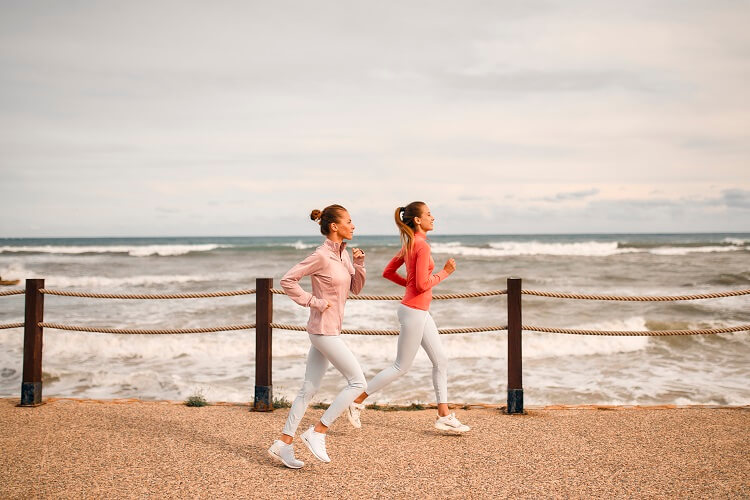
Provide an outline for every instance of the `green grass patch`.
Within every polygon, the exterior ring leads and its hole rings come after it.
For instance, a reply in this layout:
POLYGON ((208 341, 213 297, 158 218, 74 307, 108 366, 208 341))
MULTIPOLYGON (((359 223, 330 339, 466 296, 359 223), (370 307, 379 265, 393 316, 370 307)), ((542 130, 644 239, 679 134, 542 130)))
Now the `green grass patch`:
POLYGON ((290 408, 292 404, 289 400, 282 396, 281 398, 274 397, 273 402, 272 404, 274 409, 285 408, 290 408))
POLYGON ((184 404, 189 407, 201 407, 209 405, 209 404, 205 398, 202 393, 197 393, 192 395, 187 398, 184 404))

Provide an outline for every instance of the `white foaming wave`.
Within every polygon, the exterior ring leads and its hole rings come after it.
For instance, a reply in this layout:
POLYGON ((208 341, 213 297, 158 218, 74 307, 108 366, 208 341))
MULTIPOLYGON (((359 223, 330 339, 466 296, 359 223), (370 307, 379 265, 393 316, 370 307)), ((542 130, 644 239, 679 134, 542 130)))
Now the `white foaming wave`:
MULTIPOLYGON (((523 356, 535 359, 570 356, 582 356, 621 353, 638 351, 646 349, 650 341, 648 337, 571 335, 533 332, 523 336, 523 356)), ((573 328, 597 330, 647 330, 645 319, 641 317, 632 317, 622 320, 613 320, 592 324, 578 325, 573 328)))
POLYGON ((745 249, 744 244, 738 243, 743 240, 737 240, 730 246, 719 246, 713 245, 698 247, 662 247, 647 249, 639 248, 619 247, 618 242, 599 242, 593 241, 566 243, 545 243, 537 241, 521 242, 495 242, 489 243, 489 247, 477 247, 461 245, 461 242, 431 243, 432 253, 452 254, 456 255, 489 257, 502 256, 530 256, 539 255, 602 257, 632 253, 648 253, 656 255, 679 256, 691 253, 703 253, 735 251, 745 249))
POLYGON ((129 276, 118 278, 113 278, 98 276, 82 276, 78 277, 64 276, 53 276, 46 277, 46 284, 51 287, 68 288, 108 288, 124 286, 144 286, 164 284, 200 282, 212 282, 216 280, 216 275, 151 275, 129 276))
POLYGON ((284 243, 280 246, 291 247, 295 249, 300 250, 308 249, 316 247, 316 245, 314 244, 307 244, 301 241, 302 240, 297 240, 296 242, 290 243, 284 243))
POLYGON ((679 256, 686 255, 690 253, 704 253, 725 252, 743 250, 743 248, 739 246, 704 246, 702 247, 672 247, 656 248, 649 250, 649 253, 656 255, 671 256, 679 256))
POLYGON ((746 239, 727 237, 722 240, 723 243, 727 243, 733 245, 739 246, 743 246, 750 242, 750 240, 746 239))
POLYGON ((495 242, 489 243, 489 247, 475 247, 463 245, 459 242, 439 243, 431 243, 432 253, 447 253, 471 256, 509 256, 532 255, 581 256, 606 256, 636 252, 640 250, 628 248, 618 248, 618 242, 598 242, 594 241, 567 243, 545 243, 537 241, 521 242, 506 241, 508 242, 495 242))
POLYGON ((187 254, 193 252, 206 252, 221 248, 231 247, 233 245, 205 244, 176 244, 174 245, 114 245, 110 246, 104 245, 57 246, 53 245, 33 246, 0 246, 0 253, 34 253, 67 254, 110 253, 125 253, 131 256, 142 257, 157 255, 162 256, 174 256, 187 254))

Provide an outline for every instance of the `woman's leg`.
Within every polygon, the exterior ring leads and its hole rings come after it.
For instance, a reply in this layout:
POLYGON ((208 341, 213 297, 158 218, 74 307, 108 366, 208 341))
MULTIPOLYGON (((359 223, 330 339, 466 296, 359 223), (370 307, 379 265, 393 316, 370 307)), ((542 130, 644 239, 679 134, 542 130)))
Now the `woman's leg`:
POLYGON ((304 382, 292 405, 286 422, 282 432, 282 436, 281 440, 287 444, 291 443, 297 428, 312 398, 318 390, 323 376, 328 366, 328 359, 312 344, 308 353, 304 382))
POLYGON ((320 419, 323 429, 316 425, 316 432, 324 432, 352 402, 365 387, 366 381, 360 365, 343 340, 341 336, 311 335, 311 342, 344 377, 347 381, 347 385, 336 397, 320 419))
POLYGON ((438 330, 431 315, 428 314, 424 327, 421 344, 433 364, 432 375, 438 409, 439 416, 445 416, 449 414, 447 403, 447 359, 440 340, 438 330))
POLYGON ((412 364, 420 344, 425 323, 429 315, 427 311, 414 309, 401 304, 398 309, 398 317, 401 328, 398 339, 396 360, 392 366, 386 368, 376 375, 367 385, 366 394, 360 396, 356 402, 360 403, 368 396, 383 388, 404 373, 408 371, 412 364))

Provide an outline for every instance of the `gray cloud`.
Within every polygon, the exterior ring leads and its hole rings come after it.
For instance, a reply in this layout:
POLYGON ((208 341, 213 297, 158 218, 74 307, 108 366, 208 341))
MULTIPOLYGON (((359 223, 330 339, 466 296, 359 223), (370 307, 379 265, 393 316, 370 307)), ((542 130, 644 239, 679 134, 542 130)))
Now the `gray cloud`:
POLYGON ((597 194, 601 191, 595 187, 591 189, 571 192, 565 192, 557 193, 556 195, 542 198, 537 198, 537 200, 550 201, 555 201, 578 200, 583 199, 597 194))
POLYGON ((721 201, 728 207, 735 208, 750 209, 750 190, 734 189, 728 189, 722 191, 721 201))

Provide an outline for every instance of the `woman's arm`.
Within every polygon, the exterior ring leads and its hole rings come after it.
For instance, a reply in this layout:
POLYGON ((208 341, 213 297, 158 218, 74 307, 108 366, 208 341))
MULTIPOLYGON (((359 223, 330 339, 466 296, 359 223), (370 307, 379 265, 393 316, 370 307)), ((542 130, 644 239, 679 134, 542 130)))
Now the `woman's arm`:
POLYGON ((323 269, 325 262, 325 258, 321 255, 315 252, 293 267, 287 272, 281 280, 280 284, 290 298, 299 305, 306 307, 313 307, 320 311, 325 311, 328 306, 328 301, 314 296, 300 287, 299 281, 302 277, 313 274, 323 269))
POLYGON ((390 260, 384 269, 382 275, 385 278, 401 286, 406 287, 407 281, 404 277, 400 275, 397 271, 404 263, 403 252, 400 252, 390 260))
POLYGON ((415 285, 418 292, 422 293, 434 287, 450 274, 444 269, 434 275, 430 275, 430 271, 429 267, 431 255, 431 251, 429 245, 425 242, 415 242, 415 279, 415 285))
POLYGON ((359 294, 365 285, 366 277, 366 272, 364 264, 365 258, 364 252, 359 249, 353 249, 353 264, 354 272, 352 275, 350 287, 350 291, 355 294, 359 294))

